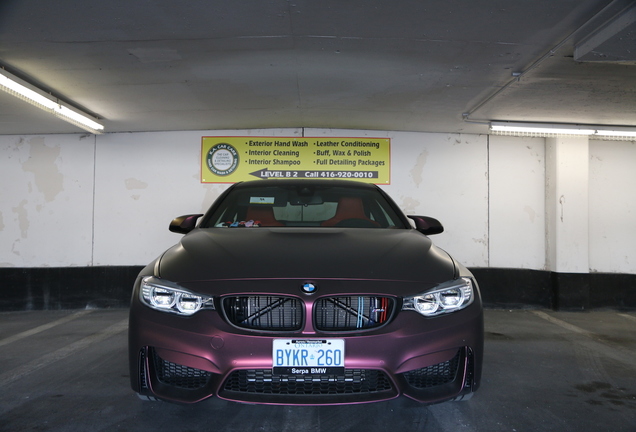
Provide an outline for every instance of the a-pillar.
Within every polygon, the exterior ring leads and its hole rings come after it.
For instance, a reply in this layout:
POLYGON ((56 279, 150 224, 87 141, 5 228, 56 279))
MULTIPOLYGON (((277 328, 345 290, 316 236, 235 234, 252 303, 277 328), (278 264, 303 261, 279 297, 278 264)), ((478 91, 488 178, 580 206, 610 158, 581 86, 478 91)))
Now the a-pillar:
POLYGON ((587 137, 559 137, 546 139, 546 268, 552 272, 553 304, 554 309, 587 309, 590 303, 589 270, 589 145, 587 137))

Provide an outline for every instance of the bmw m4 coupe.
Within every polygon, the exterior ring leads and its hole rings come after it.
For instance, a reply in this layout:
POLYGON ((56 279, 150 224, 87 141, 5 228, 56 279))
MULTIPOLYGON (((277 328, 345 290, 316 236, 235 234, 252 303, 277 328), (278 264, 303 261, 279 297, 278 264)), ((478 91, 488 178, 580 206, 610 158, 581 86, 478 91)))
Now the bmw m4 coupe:
POLYGON ((131 388, 143 399, 193 403, 212 397, 247 403, 304 405, 322 405, 376 402, 404 396, 426 404, 470 398, 480 385, 483 347, 483 314, 479 288, 471 272, 430 241, 429 236, 443 232, 442 224, 428 216, 405 216, 391 198, 377 185, 337 180, 278 180, 245 181, 229 187, 213 204, 205 215, 195 214, 175 218, 168 228, 184 237, 141 271, 134 285, 130 310, 129 349, 131 388))

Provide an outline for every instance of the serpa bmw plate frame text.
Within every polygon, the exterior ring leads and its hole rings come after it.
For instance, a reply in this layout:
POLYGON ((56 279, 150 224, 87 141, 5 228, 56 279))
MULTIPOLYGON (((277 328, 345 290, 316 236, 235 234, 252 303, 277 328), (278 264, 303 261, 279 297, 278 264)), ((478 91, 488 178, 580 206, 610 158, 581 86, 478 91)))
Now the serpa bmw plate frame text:
POLYGON ((273 339, 273 374, 339 374, 344 373, 344 339, 329 339, 325 340, 303 339, 273 339))

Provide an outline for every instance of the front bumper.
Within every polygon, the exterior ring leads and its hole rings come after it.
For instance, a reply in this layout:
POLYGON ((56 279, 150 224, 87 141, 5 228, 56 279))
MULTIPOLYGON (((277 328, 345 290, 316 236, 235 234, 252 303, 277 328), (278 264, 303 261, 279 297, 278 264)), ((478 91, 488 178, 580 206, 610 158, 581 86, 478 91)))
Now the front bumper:
POLYGON ((302 332, 290 334, 258 333, 228 325, 219 312, 205 310, 186 318, 149 309, 133 295, 129 331, 129 351, 132 389, 139 393, 170 401, 192 403, 214 396, 227 400, 252 403, 299 405, 320 405, 373 402, 392 399, 402 395, 423 403, 435 403, 462 397, 477 390, 480 382, 483 345, 483 317, 480 299, 462 311, 433 318, 425 318, 413 311, 401 311, 386 325, 371 331, 344 334, 317 332, 306 326, 302 332), (345 373, 341 375, 326 375, 312 372, 302 375, 272 375, 272 339, 299 337, 308 338, 332 338, 345 339, 345 373))

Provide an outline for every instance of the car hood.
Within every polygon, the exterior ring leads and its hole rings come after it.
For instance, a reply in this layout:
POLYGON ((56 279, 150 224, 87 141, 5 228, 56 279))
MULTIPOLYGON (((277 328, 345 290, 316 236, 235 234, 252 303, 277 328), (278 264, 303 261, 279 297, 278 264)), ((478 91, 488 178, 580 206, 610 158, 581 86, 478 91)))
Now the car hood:
POLYGON ((308 279, 364 279, 414 281, 436 283, 451 279, 456 275, 454 262, 446 252, 434 246, 429 238, 415 230, 403 229, 302 228, 247 228, 227 229, 214 228, 210 229, 195 229, 162 256, 156 268, 158 276, 176 282, 239 279, 287 279, 291 278, 308 279))

